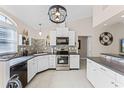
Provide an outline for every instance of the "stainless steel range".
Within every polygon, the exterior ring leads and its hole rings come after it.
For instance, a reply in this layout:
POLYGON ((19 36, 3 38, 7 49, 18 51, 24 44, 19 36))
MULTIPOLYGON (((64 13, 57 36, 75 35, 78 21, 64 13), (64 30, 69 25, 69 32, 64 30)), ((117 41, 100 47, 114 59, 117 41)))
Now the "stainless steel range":
POLYGON ((62 49, 56 52, 57 55, 56 60, 57 60, 56 63, 56 70, 69 70, 70 68, 69 55, 69 51, 64 49, 62 49))

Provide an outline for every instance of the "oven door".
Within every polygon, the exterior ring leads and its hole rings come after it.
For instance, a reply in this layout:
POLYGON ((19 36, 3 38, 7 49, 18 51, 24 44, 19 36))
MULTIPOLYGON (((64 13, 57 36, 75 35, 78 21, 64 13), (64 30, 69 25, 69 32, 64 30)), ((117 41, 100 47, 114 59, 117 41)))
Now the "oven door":
POLYGON ((65 66, 69 66, 69 56, 62 55, 58 55, 57 58, 57 66, 61 66, 59 67, 63 66, 61 67, 65 66))

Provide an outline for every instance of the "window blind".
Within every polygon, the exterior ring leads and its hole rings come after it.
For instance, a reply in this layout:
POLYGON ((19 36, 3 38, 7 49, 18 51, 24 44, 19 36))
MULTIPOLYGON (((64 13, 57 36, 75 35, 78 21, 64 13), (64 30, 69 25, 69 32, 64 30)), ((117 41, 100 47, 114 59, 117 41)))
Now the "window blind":
POLYGON ((5 53, 3 54, 8 53, 13 53, 17 52, 17 31, 13 29, 0 27, 0 54, 1 54, 5 53))

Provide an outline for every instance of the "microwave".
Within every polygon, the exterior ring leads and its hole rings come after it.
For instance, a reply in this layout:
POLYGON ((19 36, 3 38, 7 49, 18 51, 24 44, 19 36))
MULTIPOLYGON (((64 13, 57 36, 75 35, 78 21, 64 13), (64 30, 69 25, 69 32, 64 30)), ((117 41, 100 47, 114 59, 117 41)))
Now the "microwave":
POLYGON ((69 45, 69 37, 56 37, 56 45, 69 45))

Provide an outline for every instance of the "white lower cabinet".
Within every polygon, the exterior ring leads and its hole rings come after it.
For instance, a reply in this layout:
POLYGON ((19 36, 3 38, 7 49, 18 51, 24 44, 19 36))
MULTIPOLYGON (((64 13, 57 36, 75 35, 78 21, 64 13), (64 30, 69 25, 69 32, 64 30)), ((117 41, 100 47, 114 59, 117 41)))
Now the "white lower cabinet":
POLYGON ((115 88, 124 87, 124 76, 117 73, 99 64, 98 64, 95 62, 91 60, 87 59, 87 77, 90 82, 91 82, 94 87, 99 88, 115 88))
POLYGON ((80 67, 80 55, 70 55, 70 68, 73 69, 79 69, 80 67))
POLYGON ((10 78, 10 70, 9 67, 10 69, 9 62, 1 62, 0 60, 0 88, 6 88, 6 85, 8 81, 10 78))
POLYGON ((89 60, 87 61, 87 78, 88 78, 88 80, 93 84, 94 87, 97 87, 98 83, 100 83, 98 82, 99 79, 97 77, 96 75, 99 75, 97 74, 97 68, 95 66, 94 67, 92 61, 89 60), (95 73, 95 76, 94 73, 95 73), (98 80, 97 80, 98 79, 98 80))
POLYGON ((75 31, 69 31, 69 46, 75 46, 76 39, 75 36, 75 31))
POLYGON ((101 88, 114 88, 115 86, 115 79, 114 79, 110 77, 106 74, 105 73, 107 72, 103 72, 98 68, 97 72, 98 72, 96 76, 97 77, 97 81, 100 83, 97 83, 96 87, 101 88))
POLYGON ((49 68, 56 68, 56 55, 49 55, 49 68))
POLYGON ((32 58, 32 59, 28 61, 28 82, 34 77, 36 73, 43 71, 48 69, 48 65, 49 57, 48 55, 44 55, 42 56, 38 56, 34 58, 32 58))
POLYGON ((34 58, 28 61, 28 82, 34 77, 37 72, 37 64, 34 59, 34 58))
POLYGON ((48 69, 48 65, 49 57, 48 55, 46 55, 37 57, 36 58, 38 66, 38 72, 40 72, 48 69))

